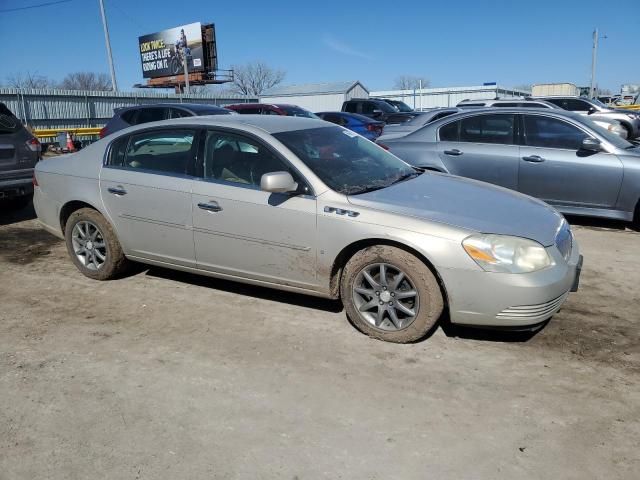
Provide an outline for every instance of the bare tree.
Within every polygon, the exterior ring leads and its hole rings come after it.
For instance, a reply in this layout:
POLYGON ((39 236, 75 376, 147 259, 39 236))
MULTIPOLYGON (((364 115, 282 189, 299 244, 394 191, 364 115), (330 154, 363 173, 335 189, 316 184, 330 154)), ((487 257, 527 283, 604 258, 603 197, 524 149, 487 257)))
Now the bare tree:
POLYGON ((40 75, 36 72, 28 72, 24 73, 20 72, 18 73, 7 76, 6 80, 8 85, 13 88, 30 89, 39 89, 54 88, 54 84, 51 80, 44 76, 40 75))
POLYGON ((60 84, 59 88, 69 90, 112 91, 112 87, 110 77, 106 73, 84 72, 76 72, 67 74, 60 84))
POLYGON ((426 88, 430 86, 430 82, 427 78, 418 76, 406 75, 400 75, 395 79, 394 84, 394 89, 403 90, 412 90, 420 88, 422 84, 422 88, 426 88))
POLYGON ((234 71, 234 79, 233 83, 235 92, 240 94, 252 96, 258 96, 268 89, 280 84, 285 79, 285 71, 270 67, 264 62, 259 61, 257 62, 249 63, 242 65, 232 67, 234 71))

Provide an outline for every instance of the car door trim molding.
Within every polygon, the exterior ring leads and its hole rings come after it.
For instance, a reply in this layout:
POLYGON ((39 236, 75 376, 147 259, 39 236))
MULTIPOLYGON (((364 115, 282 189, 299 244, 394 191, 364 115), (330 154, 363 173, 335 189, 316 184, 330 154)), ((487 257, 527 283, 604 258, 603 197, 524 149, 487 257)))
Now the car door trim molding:
POLYGON ((271 241, 264 239, 260 239, 252 237, 245 236, 233 234, 226 232, 222 232, 199 227, 192 227, 195 232, 219 236, 257 243, 261 244, 274 246, 288 248, 293 250, 302 251, 310 251, 312 247, 306 246, 301 246, 297 245, 271 241))
POLYGON ((177 224, 160 220, 153 219, 140 217, 133 215, 123 213, 118 216, 121 218, 154 224, 164 226, 185 230, 192 230, 193 228, 189 225, 177 224))

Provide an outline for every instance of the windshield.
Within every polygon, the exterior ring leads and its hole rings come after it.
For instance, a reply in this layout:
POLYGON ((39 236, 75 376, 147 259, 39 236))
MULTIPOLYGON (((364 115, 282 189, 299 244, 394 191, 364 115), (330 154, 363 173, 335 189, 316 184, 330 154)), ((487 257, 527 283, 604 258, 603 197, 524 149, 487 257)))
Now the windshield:
POLYGON ((590 99, 590 101, 594 104, 603 108, 608 108, 605 104, 598 99, 593 98, 595 99, 590 99))
POLYGON ((343 194, 354 195, 387 187, 394 183, 411 178, 420 174, 409 165, 368 140, 348 130, 335 126, 283 132, 272 135, 281 142, 294 153, 330 188, 343 194))
POLYGON ((306 110, 299 107, 291 106, 281 106, 280 108, 285 111, 287 116, 303 117, 308 118, 320 118, 312 112, 306 110))
POLYGON ((635 147, 632 144, 618 135, 609 131, 606 128, 599 125, 592 120, 585 117, 581 117, 580 120, 596 131, 610 143, 616 147, 622 149, 629 149, 635 147))
POLYGON ((400 112, 413 112, 413 109, 405 103, 401 101, 393 100, 388 100, 387 102, 391 104, 397 108, 400 112))

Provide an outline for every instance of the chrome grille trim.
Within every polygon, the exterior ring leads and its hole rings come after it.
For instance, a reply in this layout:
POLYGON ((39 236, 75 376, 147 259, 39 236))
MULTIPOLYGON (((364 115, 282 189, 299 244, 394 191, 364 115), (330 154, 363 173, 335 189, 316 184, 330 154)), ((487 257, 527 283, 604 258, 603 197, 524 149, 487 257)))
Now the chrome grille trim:
POLYGON ((509 307, 497 314, 498 318, 504 317, 533 318, 549 316, 556 312, 565 300, 568 294, 563 295, 550 301, 544 303, 533 305, 525 305, 509 307))

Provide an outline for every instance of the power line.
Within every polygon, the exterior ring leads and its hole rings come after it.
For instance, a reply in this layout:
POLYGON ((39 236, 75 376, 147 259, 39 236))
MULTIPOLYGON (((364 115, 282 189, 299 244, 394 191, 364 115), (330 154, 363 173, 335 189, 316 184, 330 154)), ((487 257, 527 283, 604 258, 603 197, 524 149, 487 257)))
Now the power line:
POLYGON ((73 0, 57 0, 59 1, 55 1, 43 3, 35 5, 5 9, 0 10, 0 13, 4 13, 9 12, 24 10, 36 8, 48 6, 64 3, 70 2, 73 0))

